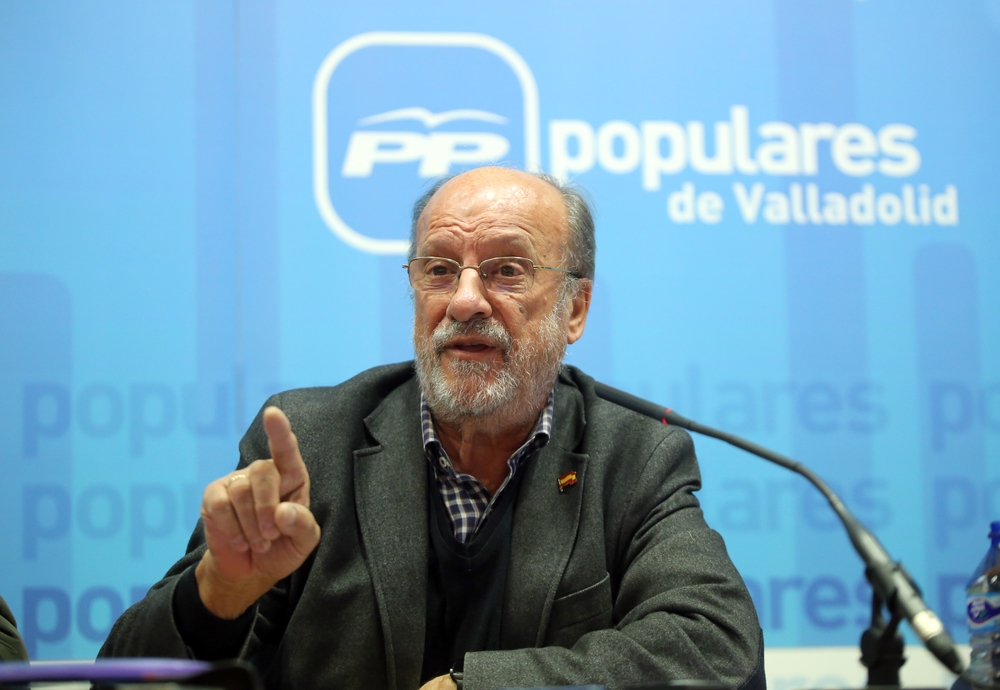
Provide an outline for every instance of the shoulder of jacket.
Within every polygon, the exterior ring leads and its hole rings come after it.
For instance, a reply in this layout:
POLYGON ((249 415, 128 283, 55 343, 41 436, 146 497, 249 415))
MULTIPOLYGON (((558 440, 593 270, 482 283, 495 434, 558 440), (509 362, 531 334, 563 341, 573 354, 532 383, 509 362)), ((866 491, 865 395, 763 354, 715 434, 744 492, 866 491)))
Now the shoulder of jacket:
POLYGON ((331 421, 341 424, 349 420, 362 420, 375 409, 394 391, 415 381, 415 372, 412 361, 398 364, 379 366, 362 372, 338 385, 297 388, 284 391, 271 396, 262 407, 248 430, 248 438, 263 437, 261 417, 264 408, 272 405, 281 409, 288 417, 297 435, 308 430, 319 431, 319 427, 329 427, 331 421))
POLYGON ((349 379, 333 386, 320 386, 291 389, 272 395, 268 402, 284 409, 288 406, 297 406, 329 403, 335 401, 349 404, 360 399, 375 398, 382 399, 392 391, 416 376, 412 361, 394 364, 377 366, 359 373, 349 379))
POLYGON ((565 365, 560 373, 559 382, 576 388, 582 397, 588 426, 601 431, 602 434, 639 434, 656 443, 670 436, 672 442, 683 442, 690 439, 688 432, 683 429, 668 425, 601 397, 596 392, 593 378, 574 366, 565 365))

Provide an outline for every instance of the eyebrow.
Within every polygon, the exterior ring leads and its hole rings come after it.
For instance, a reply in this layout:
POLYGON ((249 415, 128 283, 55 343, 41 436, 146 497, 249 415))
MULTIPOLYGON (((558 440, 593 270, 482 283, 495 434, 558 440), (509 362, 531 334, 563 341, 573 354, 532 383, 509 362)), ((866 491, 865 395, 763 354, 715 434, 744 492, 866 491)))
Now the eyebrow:
MULTIPOLYGON (((518 236, 510 236, 506 237, 500 236, 494 239, 490 238, 482 243, 483 249, 490 250, 498 246, 507 247, 516 252, 521 252, 527 259, 529 254, 534 254, 535 250, 530 243, 518 236)), ((445 256, 452 247, 450 246, 444 246, 433 240, 420 249, 420 255, 426 256, 430 255, 445 256)), ((493 254, 493 256, 508 256, 517 255, 509 253, 505 251, 493 254)))

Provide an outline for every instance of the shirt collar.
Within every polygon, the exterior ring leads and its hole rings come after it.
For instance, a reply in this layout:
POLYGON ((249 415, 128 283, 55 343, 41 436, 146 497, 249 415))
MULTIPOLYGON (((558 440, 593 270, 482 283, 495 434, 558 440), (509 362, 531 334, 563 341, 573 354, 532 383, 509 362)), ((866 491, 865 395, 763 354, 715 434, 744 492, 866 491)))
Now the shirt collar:
MULTIPOLYGON (((531 432, 521 447, 522 448, 540 436, 544 436, 546 441, 551 437, 554 412, 554 386, 548 396, 546 403, 531 432)), ((420 397, 420 417, 422 438, 425 449, 429 450, 434 446, 440 447, 443 452, 443 448, 435 431, 431 409, 422 391, 420 397)))

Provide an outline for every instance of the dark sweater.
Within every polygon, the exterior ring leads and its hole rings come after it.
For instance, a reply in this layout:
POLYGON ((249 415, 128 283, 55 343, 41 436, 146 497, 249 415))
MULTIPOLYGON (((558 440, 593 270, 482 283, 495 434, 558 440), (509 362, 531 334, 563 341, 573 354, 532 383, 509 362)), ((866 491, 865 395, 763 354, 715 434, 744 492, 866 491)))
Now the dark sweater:
POLYGON ((454 670, 463 670, 465 653, 500 649, 501 614, 510 553, 513 506, 522 473, 517 473, 500 495, 487 518, 469 542, 463 544, 455 538, 443 500, 432 479, 428 481, 429 542, 426 633, 421 683, 454 670))

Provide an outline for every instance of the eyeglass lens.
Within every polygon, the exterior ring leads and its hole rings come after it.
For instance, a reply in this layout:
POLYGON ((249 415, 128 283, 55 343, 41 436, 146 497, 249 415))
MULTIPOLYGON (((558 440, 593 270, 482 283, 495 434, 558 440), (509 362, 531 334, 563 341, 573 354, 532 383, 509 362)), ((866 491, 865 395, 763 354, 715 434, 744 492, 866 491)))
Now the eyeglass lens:
MULTIPOLYGON (((496 257, 482 262, 479 267, 479 273, 487 290, 495 292, 524 292, 531 286, 534 272, 532 262, 528 259, 520 257, 496 257)), ((409 265, 410 281, 414 288, 428 292, 443 292, 452 290, 457 283, 461 271, 475 266, 462 267, 459 263, 449 259, 431 257, 413 259, 409 265)))

